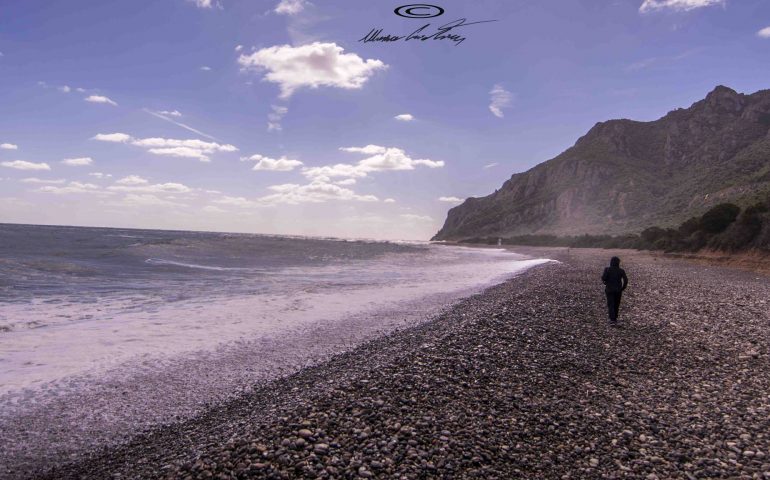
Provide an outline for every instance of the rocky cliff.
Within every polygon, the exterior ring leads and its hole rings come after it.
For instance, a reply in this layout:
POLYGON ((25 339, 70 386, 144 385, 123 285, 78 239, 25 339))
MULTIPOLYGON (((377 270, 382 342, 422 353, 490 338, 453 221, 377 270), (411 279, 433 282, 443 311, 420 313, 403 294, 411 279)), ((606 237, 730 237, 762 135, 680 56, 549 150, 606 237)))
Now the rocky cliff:
POLYGON ((522 173, 515 174, 492 194, 481 198, 470 198, 450 211, 442 229, 434 236, 433 240, 457 240, 470 237, 530 234, 615 234, 637 232, 648 226, 676 225, 691 216, 700 214, 714 204, 729 201, 741 204, 753 201, 770 190, 770 90, 762 90, 749 96, 719 85, 702 100, 685 109, 674 110, 656 121, 642 122, 623 119, 598 123, 572 147, 556 157, 522 173))

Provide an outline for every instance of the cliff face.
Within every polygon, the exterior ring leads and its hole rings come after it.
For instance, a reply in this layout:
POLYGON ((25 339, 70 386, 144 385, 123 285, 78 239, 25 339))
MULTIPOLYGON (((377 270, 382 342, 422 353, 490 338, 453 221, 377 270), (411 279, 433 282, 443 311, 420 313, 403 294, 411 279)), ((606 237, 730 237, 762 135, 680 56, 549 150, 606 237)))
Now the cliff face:
POLYGON ((563 235, 636 233, 645 227, 674 225, 725 200, 743 204, 770 190, 770 89, 749 95, 739 94, 727 87, 719 86, 688 109, 678 109, 655 121, 612 120, 598 123, 565 152, 523 173, 515 174, 494 193, 483 198, 470 198, 450 211, 442 229, 434 236, 433 240, 454 240, 482 236, 503 236, 538 233, 563 235))

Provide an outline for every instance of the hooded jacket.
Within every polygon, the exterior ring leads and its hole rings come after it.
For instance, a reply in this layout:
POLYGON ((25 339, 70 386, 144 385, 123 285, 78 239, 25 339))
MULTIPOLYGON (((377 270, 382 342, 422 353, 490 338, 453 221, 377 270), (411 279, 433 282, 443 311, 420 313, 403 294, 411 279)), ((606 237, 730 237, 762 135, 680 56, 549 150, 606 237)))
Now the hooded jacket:
POLYGON ((625 271, 620 266, 620 259, 617 257, 611 257, 610 266, 605 268, 602 276, 602 280, 605 285, 605 293, 619 293, 626 289, 628 281, 625 271))

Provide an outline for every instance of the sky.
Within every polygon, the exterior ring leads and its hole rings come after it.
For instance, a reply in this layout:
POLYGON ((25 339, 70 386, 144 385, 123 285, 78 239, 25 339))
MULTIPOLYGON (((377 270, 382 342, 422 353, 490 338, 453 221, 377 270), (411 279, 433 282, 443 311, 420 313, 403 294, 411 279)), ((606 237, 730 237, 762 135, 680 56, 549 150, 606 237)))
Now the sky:
POLYGON ((650 121, 699 100, 720 83, 747 94, 770 87, 770 3, 766 0, 430 0, 431 7, 397 9, 412 0, 240 0, 0 1, 0 222, 198 230, 383 239, 428 239, 442 226, 447 210, 468 197, 488 195, 511 176, 561 153, 598 122, 616 118, 650 121), (450 39, 433 35, 449 25, 450 39), (420 38, 404 38, 423 27, 420 38))

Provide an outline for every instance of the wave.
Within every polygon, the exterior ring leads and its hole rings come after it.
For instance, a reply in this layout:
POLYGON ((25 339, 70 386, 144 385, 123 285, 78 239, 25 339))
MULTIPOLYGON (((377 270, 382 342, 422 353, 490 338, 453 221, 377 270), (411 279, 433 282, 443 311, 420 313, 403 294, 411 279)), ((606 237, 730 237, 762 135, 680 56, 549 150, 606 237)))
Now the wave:
POLYGON ((254 270, 249 268, 237 267, 226 267, 202 265, 175 261, 155 258, 148 258, 144 262, 152 265, 173 266, 196 269, 219 271, 237 271, 254 270))

